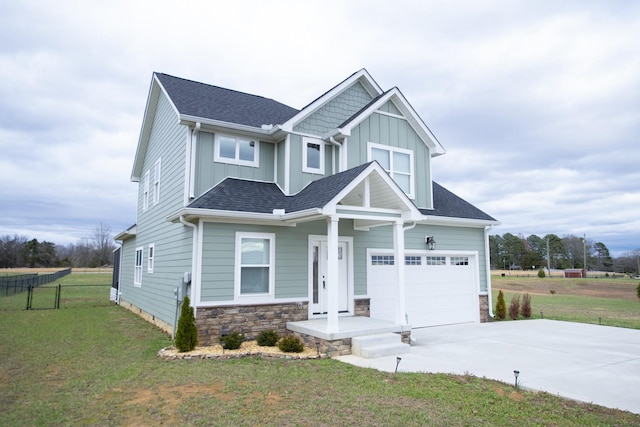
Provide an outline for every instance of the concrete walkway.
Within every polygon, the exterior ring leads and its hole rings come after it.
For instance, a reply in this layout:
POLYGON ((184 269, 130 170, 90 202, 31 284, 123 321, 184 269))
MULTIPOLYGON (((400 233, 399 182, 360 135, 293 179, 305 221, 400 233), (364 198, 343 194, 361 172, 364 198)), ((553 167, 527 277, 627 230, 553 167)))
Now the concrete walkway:
MULTIPOLYGON (((514 370, 520 370, 519 385, 523 388, 538 390, 577 400, 629 411, 640 414, 640 330, 539 319, 535 320, 467 324, 414 329, 411 336, 416 339, 409 354, 400 355, 401 361, 397 371, 469 374, 514 384, 514 370)), ((373 359, 365 359, 351 355, 335 358, 357 366, 374 368, 382 371, 393 372, 396 366, 396 355, 373 359)))

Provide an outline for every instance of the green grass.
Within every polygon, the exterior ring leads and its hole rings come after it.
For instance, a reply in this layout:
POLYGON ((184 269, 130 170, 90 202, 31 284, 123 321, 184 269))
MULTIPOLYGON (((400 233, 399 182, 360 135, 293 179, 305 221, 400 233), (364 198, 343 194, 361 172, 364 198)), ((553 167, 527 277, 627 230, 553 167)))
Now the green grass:
POLYGON ((630 279, 594 279, 534 278, 492 277, 492 286, 493 308, 496 306, 498 291, 503 289, 507 310, 513 295, 521 295, 528 292, 531 296, 532 318, 541 318, 540 311, 548 319, 587 323, 629 328, 640 329, 640 301, 637 297, 637 291, 638 281, 630 279))
POLYGON ((565 400, 545 393, 515 392, 511 385, 474 377, 409 373, 392 374, 356 367, 333 360, 274 360, 254 358, 224 360, 191 360, 167 361, 156 357, 157 350, 171 344, 166 335, 134 314, 116 305, 54 310, 0 310, 0 426, 95 425, 267 425, 271 426, 338 425, 448 425, 456 426, 564 425, 639 425, 640 415, 565 400))

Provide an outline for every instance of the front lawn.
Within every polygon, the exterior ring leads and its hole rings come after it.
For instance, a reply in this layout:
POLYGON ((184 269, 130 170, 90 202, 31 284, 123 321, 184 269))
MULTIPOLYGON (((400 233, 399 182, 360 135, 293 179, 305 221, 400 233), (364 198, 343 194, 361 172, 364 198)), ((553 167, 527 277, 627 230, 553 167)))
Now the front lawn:
POLYGON ((156 356, 157 350, 172 344, 165 334, 132 313, 116 305, 53 310, 0 310, 0 426, 48 425, 238 425, 300 426, 337 425, 467 425, 471 426, 554 425, 640 425, 640 415, 562 399, 545 393, 516 392, 511 385, 474 377, 409 373, 392 374, 356 367, 333 360, 298 360, 249 358, 225 360, 190 360, 166 361, 156 356))

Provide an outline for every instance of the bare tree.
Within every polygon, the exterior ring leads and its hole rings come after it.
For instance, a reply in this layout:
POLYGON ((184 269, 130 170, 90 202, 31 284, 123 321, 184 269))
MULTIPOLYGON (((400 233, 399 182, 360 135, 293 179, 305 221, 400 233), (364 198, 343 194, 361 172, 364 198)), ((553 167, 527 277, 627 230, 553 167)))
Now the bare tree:
POLYGON ((97 267, 105 265, 110 265, 112 262, 112 253, 115 248, 115 246, 110 226, 101 222, 99 226, 98 225, 94 231, 92 243, 94 254, 92 264, 97 267))

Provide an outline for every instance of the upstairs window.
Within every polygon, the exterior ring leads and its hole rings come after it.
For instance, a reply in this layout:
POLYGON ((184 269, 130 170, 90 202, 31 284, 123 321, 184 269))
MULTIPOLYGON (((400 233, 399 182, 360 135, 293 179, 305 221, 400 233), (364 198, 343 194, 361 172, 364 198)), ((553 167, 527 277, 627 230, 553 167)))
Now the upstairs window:
POLYGON ((159 202, 160 192, 160 185, 161 165, 161 161, 162 160, 158 159, 155 164, 154 168, 154 172, 153 195, 153 204, 157 204, 159 202))
POLYGON ((151 172, 147 171, 144 176, 143 189, 143 198, 142 202, 143 206, 142 207, 143 211, 147 210, 149 206, 149 189, 150 173, 151 172))
POLYGON ((377 144, 369 143, 368 147, 369 151, 368 156, 370 161, 376 160, 385 170, 405 193, 410 198, 414 198, 414 177, 413 152, 409 150, 377 144))
POLYGON ((324 174, 324 143, 322 140, 304 137, 303 140, 303 160, 302 164, 303 166, 302 170, 307 173, 324 174))
POLYGON ((150 244, 148 248, 148 271, 149 273, 153 273, 154 265, 155 252, 155 248, 154 244, 150 244))
POLYGON ((217 134, 215 140, 214 161, 224 163, 234 164, 246 166, 258 167, 259 151, 259 142, 254 140, 240 138, 217 134))

